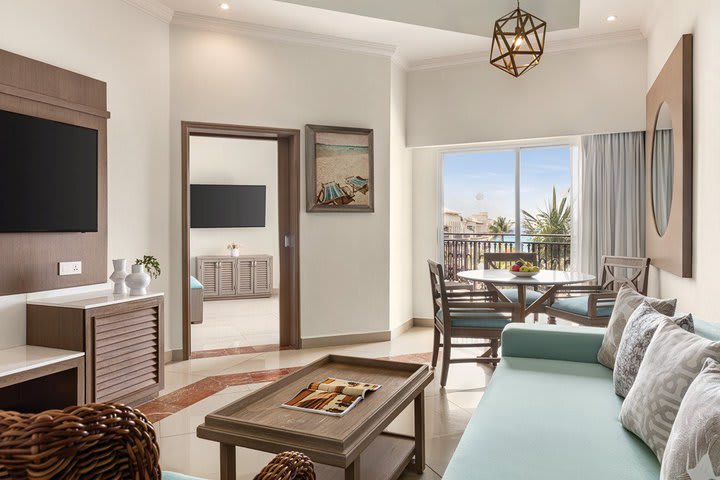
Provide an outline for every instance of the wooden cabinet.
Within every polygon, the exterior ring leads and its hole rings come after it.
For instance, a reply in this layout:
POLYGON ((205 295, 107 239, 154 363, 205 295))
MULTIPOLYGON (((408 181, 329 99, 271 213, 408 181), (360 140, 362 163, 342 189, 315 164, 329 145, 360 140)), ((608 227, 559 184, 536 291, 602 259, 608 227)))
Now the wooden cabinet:
POLYGON ((81 351, 85 352, 85 391, 87 402, 119 402, 134 405, 155 397, 164 386, 163 359, 163 294, 151 294, 138 297, 109 295, 85 298, 61 297, 29 302, 27 306, 27 344, 81 351))
POLYGON ((272 292, 272 281, 273 257, 268 255, 253 255, 251 256, 230 257, 224 256, 200 256, 196 258, 197 277, 203 285, 204 299, 252 298, 257 297, 269 297, 272 292))

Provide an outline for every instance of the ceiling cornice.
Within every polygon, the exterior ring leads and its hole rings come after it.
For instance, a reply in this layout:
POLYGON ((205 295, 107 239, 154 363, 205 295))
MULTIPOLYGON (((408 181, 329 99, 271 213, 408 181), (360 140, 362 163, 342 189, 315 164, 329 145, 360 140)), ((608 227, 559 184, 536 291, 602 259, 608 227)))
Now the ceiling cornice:
MULTIPOLYGON (((628 31, 616 32, 571 39, 548 41, 545 45, 545 54, 551 54, 587 48, 604 46, 641 40, 645 38, 643 34, 640 30, 630 30, 628 31)), ((424 59, 409 62, 408 70, 413 71, 435 69, 456 66, 483 63, 488 61, 489 50, 482 50, 453 56, 448 56, 424 59)))
POLYGON ((161 20, 165 23, 170 23, 173 17, 174 11, 173 9, 163 4, 157 0, 122 0, 126 3, 140 10, 149 15, 161 20))
POLYGON ((356 53, 393 58, 397 50, 396 46, 387 44, 363 41, 333 36, 275 27, 197 15, 180 12, 175 12, 171 24, 224 33, 244 35, 299 44, 322 47, 356 53))

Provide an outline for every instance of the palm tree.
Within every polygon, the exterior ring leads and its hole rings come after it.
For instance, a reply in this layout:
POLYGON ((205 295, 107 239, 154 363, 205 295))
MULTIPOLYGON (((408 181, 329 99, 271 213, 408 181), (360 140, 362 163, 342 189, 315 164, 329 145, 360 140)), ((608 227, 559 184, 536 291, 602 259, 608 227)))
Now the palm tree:
POLYGON ((523 210, 523 227, 526 232, 533 235, 535 241, 550 243, 564 242, 564 240, 554 237, 543 237, 542 234, 564 234, 566 235, 570 233, 570 207, 567 202, 567 195, 563 196, 558 205, 555 186, 553 186, 551 202, 546 205, 545 209, 540 209, 535 215, 523 210))
MULTIPOLYGON (((488 228, 489 232, 495 234, 502 234, 509 233, 513 227, 514 223, 505 217, 501 216, 494 219, 491 223, 488 228)), ((502 235, 500 235, 500 236, 502 240, 502 235)))

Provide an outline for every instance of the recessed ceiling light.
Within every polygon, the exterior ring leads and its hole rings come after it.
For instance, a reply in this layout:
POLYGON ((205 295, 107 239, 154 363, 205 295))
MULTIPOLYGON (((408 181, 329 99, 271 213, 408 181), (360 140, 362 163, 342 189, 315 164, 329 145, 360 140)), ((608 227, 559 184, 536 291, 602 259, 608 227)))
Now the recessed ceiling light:
POLYGON ((613 22, 617 20, 617 16, 615 15, 609 15, 606 20, 609 22, 613 22))
POLYGON ((221 3, 219 6, 220 9, 224 10, 228 10, 230 9, 230 5, 227 3, 221 3))

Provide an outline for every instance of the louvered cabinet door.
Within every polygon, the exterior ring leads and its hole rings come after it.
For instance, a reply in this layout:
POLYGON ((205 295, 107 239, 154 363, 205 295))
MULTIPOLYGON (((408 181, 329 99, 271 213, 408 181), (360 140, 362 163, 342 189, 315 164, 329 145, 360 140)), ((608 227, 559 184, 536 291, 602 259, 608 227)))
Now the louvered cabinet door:
POLYGON ((254 260, 253 291, 256 294, 265 294, 271 292, 272 284, 272 257, 264 257, 254 260))
POLYGON ((238 279, 236 291, 236 295, 249 295, 253 293, 253 259, 239 258, 237 260, 237 277, 238 279))
POLYGON ((162 388, 162 300, 143 300, 136 302, 130 302, 97 309, 93 314, 94 398, 96 402, 115 401, 124 401, 129 403, 156 393, 162 388))
POLYGON ((231 296, 235 294, 236 290, 237 281, 236 262, 232 259, 227 260, 221 260, 217 262, 218 294, 220 296, 231 296))
POLYGON ((203 297, 214 296, 219 296, 218 279, 218 262, 213 260, 212 261, 204 260, 198 258, 197 263, 197 267, 199 279, 203 286, 203 297))

